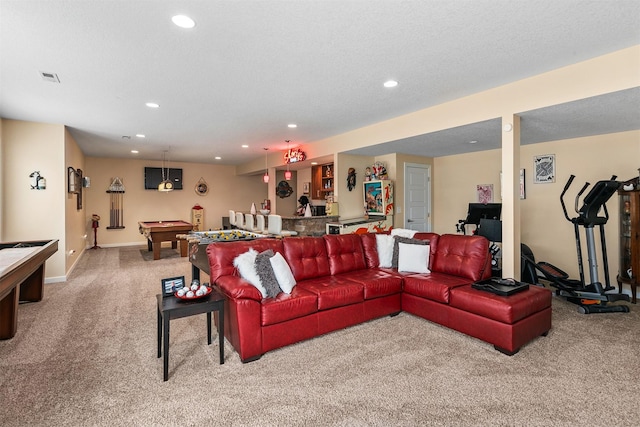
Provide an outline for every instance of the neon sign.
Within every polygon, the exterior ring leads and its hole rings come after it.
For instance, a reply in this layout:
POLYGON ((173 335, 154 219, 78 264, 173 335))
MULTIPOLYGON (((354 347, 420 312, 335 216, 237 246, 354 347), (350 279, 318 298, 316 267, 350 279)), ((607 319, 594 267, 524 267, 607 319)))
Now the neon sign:
POLYGON ((284 159, 285 163, 294 163, 298 162, 303 161, 306 159, 306 153, 301 150, 297 148, 296 148, 288 150, 284 154, 284 159))

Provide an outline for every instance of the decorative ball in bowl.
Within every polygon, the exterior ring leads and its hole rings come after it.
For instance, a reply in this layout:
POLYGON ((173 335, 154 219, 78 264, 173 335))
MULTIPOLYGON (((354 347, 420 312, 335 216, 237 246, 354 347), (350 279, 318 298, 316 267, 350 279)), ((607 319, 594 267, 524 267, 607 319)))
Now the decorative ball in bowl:
POLYGON ((260 212, 262 215, 268 215, 270 214, 270 210, 268 209, 261 209, 260 212))

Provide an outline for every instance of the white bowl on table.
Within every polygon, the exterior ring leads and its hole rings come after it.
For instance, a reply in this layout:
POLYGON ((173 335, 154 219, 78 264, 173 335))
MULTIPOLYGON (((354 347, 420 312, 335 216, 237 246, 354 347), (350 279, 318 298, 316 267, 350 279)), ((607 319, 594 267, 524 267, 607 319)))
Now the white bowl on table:
POLYGON ((265 216, 270 214, 270 210, 266 209, 261 209, 260 212, 262 215, 266 215, 265 216))

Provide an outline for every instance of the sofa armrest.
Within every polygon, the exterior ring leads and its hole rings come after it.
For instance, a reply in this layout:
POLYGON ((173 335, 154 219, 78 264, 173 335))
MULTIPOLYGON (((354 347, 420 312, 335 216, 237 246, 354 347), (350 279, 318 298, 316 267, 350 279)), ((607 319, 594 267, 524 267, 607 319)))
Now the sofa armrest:
POLYGON ((215 283, 222 291, 224 295, 231 299, 247 299, 254 300, 258 302, 262 301, 262 295, 258 289, 239 276, 230 276, 222 276, 217 279, 215 283))

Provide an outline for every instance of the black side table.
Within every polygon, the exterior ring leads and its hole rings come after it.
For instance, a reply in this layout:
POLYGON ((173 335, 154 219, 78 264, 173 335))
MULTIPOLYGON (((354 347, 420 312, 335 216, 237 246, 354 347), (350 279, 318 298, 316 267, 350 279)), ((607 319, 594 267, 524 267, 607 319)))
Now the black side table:
POLYGON ((157 333, 158 359, 162 354, 162 344, 164 344, 163 350, 164 356, 164 381, 168 380, 169 341, 170 331, 170 320, 199 314, 206 313, 207 317, 207 331, 208 345, 212 343, 211 327, 211 313, 216 310, 218 318, 219 358, 220 364, 224 364, 224 296, 214 289, 209 295, 203 298, 191 300, 181 300, 173 296, 164 297, 160 294, 157 294, 157 318, 158 324, 157 333))

